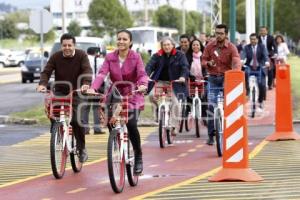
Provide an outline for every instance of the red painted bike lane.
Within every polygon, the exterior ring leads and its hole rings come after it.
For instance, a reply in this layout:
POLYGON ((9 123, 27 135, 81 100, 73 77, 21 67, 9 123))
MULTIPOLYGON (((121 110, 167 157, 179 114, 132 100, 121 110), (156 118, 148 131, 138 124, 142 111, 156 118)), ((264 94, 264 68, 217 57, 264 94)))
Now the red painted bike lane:
MULTIPOLYGON (((144 163, 144 174, 140 178, 138 185, 135 187, 130 187, 126 180, 124 191, 120 194, 115 194, 112 190, 110 186, 107 169, 107 163, 104 161, 84 166, 82 172, 75 174, 71 170, 67 170, 63 179, 57 180, 51 175, 38 178, 6 187, 0 189, 0 193, 1 199, 7 199, 11 200, 18 199, 49 199, 127 199, 175 184, 199 175, 220 166, 222 161, 217 155, 216 146, 207 146, 205 143, 207 130, 202 128, 201 138, 197 139, 193 133, 183 133, 178 135, 176 143, 163 149, 159 148, 158 133, 153 133, 146 139, 146 143, 143 145, 144 163)), ((264 139, 266 133, 262 134, 260 128, 249 129, 249 145, 250 151, 261 141, 264 139)), ((265 124, 273 124, 274 116, 267 115, 258 120, 250 120, 249 124, 254 125, 259 122, 265 124)), ((274 108, 270 92, 270 100, 266 104, 267 112, 271 113, 274 108)))

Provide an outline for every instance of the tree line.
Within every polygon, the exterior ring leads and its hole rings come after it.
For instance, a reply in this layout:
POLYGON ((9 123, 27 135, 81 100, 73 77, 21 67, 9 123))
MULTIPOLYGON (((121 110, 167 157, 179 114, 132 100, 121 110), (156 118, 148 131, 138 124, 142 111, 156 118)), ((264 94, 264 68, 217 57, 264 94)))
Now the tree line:
MULTIPOLYGON (((121 4, 119 0, 93 0, 90 5, 87 13, 91 23, 91 36, 102 36, 106 34, 113 35, 117 30, 134 26, 136 21, 143 21, 143 11, 131 13, 121 4)), ((300 0, 292 0, 284 1, 276 0, 274 7, 274 31, 287 35, 295 41, 300 40, 300 29, 298 28, 300 24, 300 0)), ((4 19, 0 20, 1 35, 1 39, 6 38, 18 38, 22 34, 26 35, 29 38, 38 40, 39 36, 29 29, 21 30, 16 27, 16 24, 21 22, 28 23, 29 15, 29 11, 18 11, 4 15, 4 19)), ((165 5, 154 11, 149 11, 149 18, 152 24, 150 25, 175 28, 182 32, 182 10, 165 5)), ((203 16, 201 13, 193 11, 186 11, 186 33, 193 34, 201 32, 203 23, 206 23, 206 27, 210 28, 209 16, 206 22, 203 22, 203 16)), ((245 33, 245 0, 238 0, 236 7, 237 31, 241 33, 245 33)), ((229 1, 222 1, 222 15, 223 23, 229 24, 229 1)), ((67 28, 69 32, 73 33, 75 35, 79 35, 82 30, 78 21, 72 21, 67 28)), ((50 31, 44 38, 50 40, 55 37, 54 31, 50 31)), ((256 21, 258 25, 258 1, 256 1, 256 21)), ((210 32, 208 29, 206 32, 210 32)))

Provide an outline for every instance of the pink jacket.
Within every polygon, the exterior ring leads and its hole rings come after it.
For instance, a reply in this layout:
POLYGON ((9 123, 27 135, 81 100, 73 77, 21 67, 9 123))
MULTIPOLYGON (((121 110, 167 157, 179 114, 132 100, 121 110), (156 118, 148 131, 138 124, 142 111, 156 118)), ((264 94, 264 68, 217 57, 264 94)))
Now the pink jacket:
MULTIPOLYGON (((99 89, 105 78, 108 73, 110 73, 110 78, 113 83, 117 83, 117 87, 123 96, 129 94, 131 90, 137 89, 138 85, 143 85, 148 86, 148 77, 145 71, 144 65, 140 55, 130 49, 128 55, 121 68, 120 67, 120 63, 118 54, 117 50, 113 52, 108 54, 107 54, 104 62, 102 66, 99 71, 97 76, 93 82, 91 88, 95 89, 95 90, 99 89), (127 82, 131 82, 132 86, 128 86, 127 82), (123 85, 119 84, 124 81, 123 85)), ((129 98, 129 109, 144 109, 144 95, 138 93, 129 98)))

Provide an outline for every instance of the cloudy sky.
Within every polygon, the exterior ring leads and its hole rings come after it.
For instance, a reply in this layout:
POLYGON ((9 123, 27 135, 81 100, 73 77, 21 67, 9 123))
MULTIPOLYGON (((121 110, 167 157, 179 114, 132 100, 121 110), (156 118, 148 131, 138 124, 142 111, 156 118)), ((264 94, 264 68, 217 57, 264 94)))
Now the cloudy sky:
POLYGON ((1 3, 5 3, 10 4, 17 7, 17 8, 24 9, 28 8, 31 9, 35 9, 44 8, 42 7, 50 5, 50 0, 0 0, 1 3))

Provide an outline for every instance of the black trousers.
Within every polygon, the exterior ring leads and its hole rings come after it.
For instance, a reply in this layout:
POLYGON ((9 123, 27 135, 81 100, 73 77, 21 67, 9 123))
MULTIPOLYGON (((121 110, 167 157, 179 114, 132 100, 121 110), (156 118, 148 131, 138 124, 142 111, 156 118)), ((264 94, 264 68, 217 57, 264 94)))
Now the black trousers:
POLYGON ((84 113, 85 110, 84 110, 87 100, 83 99, 76 95, 74 95, 73 98, 73 106, 71 123, 70 123, 72 127, 73 133, 76 139, 77 149, 80 150, 84 149, 85 147, 85 140, 84 113))
MULTIPOLYGON (((129 138, 132 144, 135 154, 141 155, 142 154, 141 143, 140 134, 137 125, 138 120, 140 112, 141 111, 137 109, 133 109, 128 112, 128 121, 126 125, 127 126, 129 138)), ((109 124, 108 127, 110 131, 112 128, 109 124)))
POLYGON ((268 68, 268 85, 269 89, 271 87, 273 87, 274 80, 276 75, 276 68, 275 64, 274 59, 270 58, 270 64, 271 66, 269 70, 268 68))

